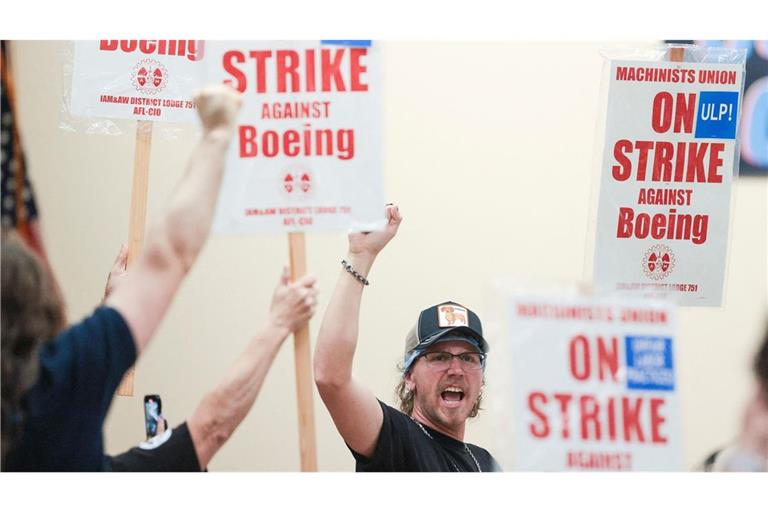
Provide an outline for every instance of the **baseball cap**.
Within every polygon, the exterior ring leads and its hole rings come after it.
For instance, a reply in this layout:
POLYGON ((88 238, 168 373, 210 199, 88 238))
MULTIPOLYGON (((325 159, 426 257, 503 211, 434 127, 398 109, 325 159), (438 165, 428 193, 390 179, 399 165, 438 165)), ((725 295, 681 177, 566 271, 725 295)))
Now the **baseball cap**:
POLYGON ((413 362, 431 346, 438 341, 459 340, 472 344, 485 354, 489 349, 487 341, 483 338, 482 327, 479 317, 473 312, 464 306, 453 301, 448 301, 429 307, 421 312, 416 323, 406 335, 403 371, 408 372, 413 362))

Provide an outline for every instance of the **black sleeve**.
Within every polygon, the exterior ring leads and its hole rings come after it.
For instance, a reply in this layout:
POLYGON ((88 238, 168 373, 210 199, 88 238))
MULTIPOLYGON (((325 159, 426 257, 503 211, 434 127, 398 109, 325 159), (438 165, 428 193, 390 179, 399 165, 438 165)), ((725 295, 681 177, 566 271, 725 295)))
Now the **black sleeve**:
POLYGON ((356 471, 367 472, 402 471, 403 466, 410 457, 408 448, 414 443, 410 438, 411 434, 408 423, 412 421, 404 414, 378 400, 383 413, 382 425, 373 454, 369 459, 349 448, 356 461, 356 471))
POLYGON ((135 362, 136 350, 130 329, 119 312, 111 307, 100 307, 82 321, 67 328, 41 348, 39 355, 39 374, 37 380, 23 398, 27 413, 24 433, 13 453, 11 466, 19 470, 54 471, 98 471, 103 465, 103 450, 102 427, 112 399, 124 373, 135 362))
POLYGON ((135 344, 130 329, 120 313, 113 308, 104 306, 96 309, 94 313, 79 323, 71 326, 60 334, 42 349, 40 358, 41 374, 47 381, 50 398, 59 403, 76 400, 78 411, 90 411, 103 421, 116 390, 126 370, 135 362, 136 356, 135 344))
POLYGON ((477 461, 482 469, 482 472, 503 472, 503 469, 495 458, 491 454, 488 450, 476 445, 467 443, 467 444, 471 449, 471 453, 475 454, 477 458, 477 461))
POLYGON ((505 471, 503 469, 493 456, 489 453, 488 456, 490 460, 489 464, 491 469, 489 470, 492 472, 501 472, 505 471))
POLYGON ((186 422, 171 430, 168 438, 157 443, 142 443, 139 447, 135 447, 126 452, 113 457, 106 456, 105 470, 116 472, 197 472, 201 470, 194 446, 186 422))

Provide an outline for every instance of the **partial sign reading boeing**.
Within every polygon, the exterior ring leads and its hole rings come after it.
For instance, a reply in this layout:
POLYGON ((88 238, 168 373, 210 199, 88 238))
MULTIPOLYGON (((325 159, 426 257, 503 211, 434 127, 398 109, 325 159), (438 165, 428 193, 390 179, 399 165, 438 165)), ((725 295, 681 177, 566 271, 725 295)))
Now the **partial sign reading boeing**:
POLYGON ((70 110, 72 116, 85 118, 130 119, 138 120, 188 123, 196 121, 193 98, 194 92, 205 85, 205 70, 203 66, 206 46, 204 41, 196 40, 101 40, 75 42, 70 110))

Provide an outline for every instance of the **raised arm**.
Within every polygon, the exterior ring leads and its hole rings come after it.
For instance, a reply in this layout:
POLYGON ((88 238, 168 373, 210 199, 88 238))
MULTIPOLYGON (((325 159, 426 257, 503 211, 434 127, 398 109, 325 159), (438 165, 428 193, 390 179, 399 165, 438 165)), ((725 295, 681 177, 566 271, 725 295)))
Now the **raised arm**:
POLYGON ((202 136, 191 156, 186 172, 172 196, 166 214, 149 228, 144 249, 127 272, 123 280, 104 302, 119 311, 131 329, 138 353, 142 351, 162 319, 175 293, 200 252, 209 232, 224 169, 226 151, 231 140, 241 100, 238 93, 225 86, 214 86, 205 89, 196 96, 197 109, 203 125, 202 136))
MULTIPOLYGON (((347 444, 355 451, 365 456, 372 456, 383 420, 383 413, 373 393, 366 386, 352 378, 352 364, 357 343, 360 306, 364 285, 348 272, 342 268, 334 291, 326 310, 318 336, 314 358, 315 381, 321 397, 329 411, 339 432, 347 444)), ((367 277, 377 255, 395 235, 402 219, 397 206, 387 206, 388 223, 383 232, 355 233, 349 235, 349 249, 346 260, 360 274, 367 277)))
POLYGON ((103 298, 101 303, 105 303, 107 299, 114 289, 120 285, 124 279, 127 272, 128 245, 122 243, 119 252, 108 275, 103 298))
POLYGON ((204 397, 187 423, 201 468, 205 469, 211 459, 240 424, 254 403, 267 373, 280 347, 289 334, 304 325, 314 313, 316 301, 315 277, 307 275, 293 284, 289 283, 288 269, 286 267, 275 290, 267 324, 251 342, 216 388, 204 397))

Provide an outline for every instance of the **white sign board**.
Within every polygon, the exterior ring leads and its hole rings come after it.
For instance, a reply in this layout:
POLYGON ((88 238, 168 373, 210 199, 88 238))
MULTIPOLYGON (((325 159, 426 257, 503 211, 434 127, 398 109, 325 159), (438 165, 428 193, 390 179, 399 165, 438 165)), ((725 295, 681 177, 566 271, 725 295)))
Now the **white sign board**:
POLYGON ((74 57, 72 75, 70 112, 74 117, 95 118, 128 119, 171 122, 195 122, 197 118, 193 101, 193 94, 205 85, 205 70, 204 66, 206 47, 204 41, 188 40, 102 40, 98 41, 78 41, 74 43, 74 57))
POLYGON ((509 302, 510 328, 509 351, 513 373, 515 452, 516 469, 527 471, 665 471, 682 469, 680 409, 675 372, 674 310, 666 303, 625 299, 621 302, 580 298, 562 298, 549 296, 513 295, 509 302))
POLYGON ((347 42, 302 41, 219 41, 209 45, 208 65, 211 81, 225 83, 242 92, 243 102, 234 142, 231 146, 214 222, 214 231, 221 233, 256 233, 269 232, 363 230, 382 229, 385 223, 381 173, 381 92, 379 47, 367 41, 347 42))
POLYGON ((682 305, 701 306, 720 306, 722 297, 728 239, 731 187, 737 155, 736 139, 743 78, 743 64, 708 64, 660 62, 612 61, 603 158, 594 263, 594 282, 598 290, 627 292, 648 297, 666 297, 682 305))

